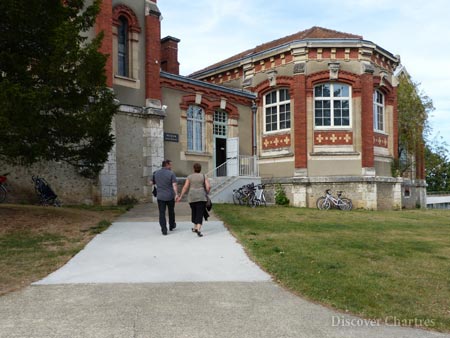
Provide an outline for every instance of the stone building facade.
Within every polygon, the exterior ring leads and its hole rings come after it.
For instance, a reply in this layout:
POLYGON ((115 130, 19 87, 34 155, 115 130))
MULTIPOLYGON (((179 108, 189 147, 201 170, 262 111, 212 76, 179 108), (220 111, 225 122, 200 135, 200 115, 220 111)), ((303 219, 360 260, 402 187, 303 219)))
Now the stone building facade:
POLYGON ((156 0, 102 0, 101 11, 91 36, 103 31, 104 37, 101 51, 108 56, 105 70, 108 84, 118 99, 119 111, 112 121, 112 128, 116 142, 98 178, 94 180, 83 179, 74 169, 60 163, 42 163, 28 169, 1 166, 13 173, 10 182, 17 192, 16 201, 26 200, 34 192, 28 178, 33 174, 43 175, 50 182, 64 203, 90 203, 113 204, 130 197, 143 201, 151 200, 151 175, 166 157, 174 161, 174 171, 179 176, 188 176, 195 161, 201 163, 206 173, 228 161, 230 147, 237 147, 235 154, 258 157, 260 173, 270 191, 278 183, 283 185, 294 206, 314 207, 316 199, 327 189, 344 190, 356 207, 370 209, 397 209, 406 204, 410 206, 422 203, 425 191, 423 163, 419 157, 417 177, 410 177, 409 186, 405 187, 403 179, 392 176, 391 164, 398 156, 398 133, 397 84, 394 72, 401 62, 399 57, 360 36, 316 27, 258 46, 187 76, 179 76, 178 39, 170 36, 161 39, 161 16, 156 0), (406 192, 412 195, 405 199, 406 192))
MULTIPOLYGON (((325 189, 344 190, 347 196, 353 199, 355 207, 370 209, 397 209, 402 207, 402 178, 393 177, 391 168, 394 159, 398 158, 398 134, 397 81, 394 72, 400 63, 400 58, 372 42, 365 40, 361 36, 339 32, 319 27, 313 28, 263 44, 194 73, 191 77, 224 86, 252 90, 257 96, 258 111, 257 118, 257 145, 261 175, 269 185, 274 182, 283 184, 294 205, 312 207, 319 196, 323 195, 325 189)), ((423 181, 416 197, 419 201, 424 192, 423 181)), ((423 169, 415 179, 423 180, 423 169)))

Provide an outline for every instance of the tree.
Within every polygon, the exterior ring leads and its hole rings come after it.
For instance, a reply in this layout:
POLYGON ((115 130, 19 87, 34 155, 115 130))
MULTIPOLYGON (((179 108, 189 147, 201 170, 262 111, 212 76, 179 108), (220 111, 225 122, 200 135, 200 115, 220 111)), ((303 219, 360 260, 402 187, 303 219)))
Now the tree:
POLYGON ((435 139, 432 141, 427 143, 425 150, 426 173, 427 191, 440 192, 450 192, 450 161, 448 152, 446 148, 447 144, 444 142, 439 142, 435 139))
POLYGON ((114 142, 111 132, 111 120, 117 109, 113 92, 106 85, 105 67, 106 57, 98 51, 102 38, 101 34, 92 39, 88 38, 99 10, 99 0, 94 0, 92 5, 86 6, 84 0, 1 0, 0 5, 1 20, 0 28, 0 158, 13 164, 28 165, 41 161, 64 161, 77 167, 84 176, 93 177, 100 171, 114 142))
POLYGON ((420 90, 418 83, 413 82, 409 75, 404 71, 399 74, 399 82, 397 95, 398 101, 398 111, 399 119, 398 123, 399 143, 398 155, 399 159, 394 165, 401 175, 408 171, 414 166, 417 156, 423 148, 425 143, 425 136, 429 133, 428 116, 434 109, 432 100, 420 90))

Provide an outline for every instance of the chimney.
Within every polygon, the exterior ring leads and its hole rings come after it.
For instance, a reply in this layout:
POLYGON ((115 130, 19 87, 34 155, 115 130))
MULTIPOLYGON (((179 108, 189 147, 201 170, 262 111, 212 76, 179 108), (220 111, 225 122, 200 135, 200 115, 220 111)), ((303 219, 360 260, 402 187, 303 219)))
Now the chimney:
POLYGON ((178 44, 180 40, 174 37, 168 36, 161 40, 161 70, 177 75, 179 75, 179 71, 178 52, 178 44))

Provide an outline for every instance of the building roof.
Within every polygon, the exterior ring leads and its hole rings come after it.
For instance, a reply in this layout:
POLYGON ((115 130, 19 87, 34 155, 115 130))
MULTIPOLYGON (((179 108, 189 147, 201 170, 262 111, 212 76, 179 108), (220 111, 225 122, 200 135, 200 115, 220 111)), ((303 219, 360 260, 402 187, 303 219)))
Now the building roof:
POLYGON ((161 77, 181 82, 214 90, 225 93, 236 95, 250 99, 254 99, 258 96, 254 93, 243 89, 237 89, 223 86, 209 83, 204 81, 198 80, 184 76, 161 71, 160 73, 161 77))
POLYGON ((312 28, 278 39, 259 45, 253 48, 240 53, 214 64, 196 72, 190 75, 195 77, 195 75, 233 62, 253 55, 291 42, 300 40, 327 39, 337 39, 341 40, 346 39, 358 39, 362 40, 363 36, 341 32, 325 28, 314 26, 312 28))

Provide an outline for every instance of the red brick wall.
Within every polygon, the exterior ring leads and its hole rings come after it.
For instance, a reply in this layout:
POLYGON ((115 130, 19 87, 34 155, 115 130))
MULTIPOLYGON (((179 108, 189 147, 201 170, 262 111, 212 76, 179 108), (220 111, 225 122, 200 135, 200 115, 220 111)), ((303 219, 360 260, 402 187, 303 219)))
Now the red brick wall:
POLYGON ((160 37, 161 33, 160 26, 160 15, 155 13, 146 13, 145 22, 145 29, 146 37, 145 35, 146 51, 145 74, 146 82, 146 98, 156 99, 161 100, 160 75, 160 66, 161 48, 160 37))
POLYGON ((361 77, 361 122, 362 124, 361 129, 362 151, 362 167, 374 167, 374 154, 373 137, 374 133, 373 128, 373 78, 372 74, 362 74, 361 77))
POLYGON ((306 78, 304 74, 294 75, 293 89, 292 87, 294 103, 294 116, 293 120, 294 128, 295 162, 295 168, 307 168, 307 125, 306 82, 306 78))
POLYGON ((174 74, 179 75, 178 49, 178 45, 179 39, 166 38, 161 41, 161 70, 174 74))
POLYGON ((105 67, 105 74, 107 78, 107 86, 112 88, 113 82, 113 70, 112 55, 113 51, 112 44, 112 0, 102 0, 100 7, 100 12, 96 19, 95 32, 97 34, 103 31, 104 37, 100 48, 100 52, 108 56, 105 67))

